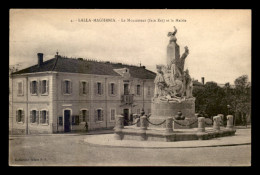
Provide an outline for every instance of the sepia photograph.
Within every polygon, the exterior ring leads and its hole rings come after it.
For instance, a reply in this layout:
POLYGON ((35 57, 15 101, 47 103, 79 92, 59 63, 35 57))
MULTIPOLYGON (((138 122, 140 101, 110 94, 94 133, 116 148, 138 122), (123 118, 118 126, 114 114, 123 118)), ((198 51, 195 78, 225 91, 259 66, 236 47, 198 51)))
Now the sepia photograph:
POLYGON ((226 167, 251 167, 251 43, 252 11, 248 9, 9 9, 9 157, 8 162, 9 166, 83 166, 118 166, 129 167, 156 166, 207 167, 217 166, 226 167))

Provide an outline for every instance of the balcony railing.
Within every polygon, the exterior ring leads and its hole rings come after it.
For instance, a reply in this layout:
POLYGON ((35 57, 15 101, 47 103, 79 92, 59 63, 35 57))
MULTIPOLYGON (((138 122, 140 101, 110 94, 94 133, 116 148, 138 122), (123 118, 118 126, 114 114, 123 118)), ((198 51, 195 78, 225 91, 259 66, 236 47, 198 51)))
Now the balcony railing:
POLYGON ((131 94, 127 94, 129 95, 122 95, 122 103, 125 104, 133 104, 133 96, 135 95, 131 94))

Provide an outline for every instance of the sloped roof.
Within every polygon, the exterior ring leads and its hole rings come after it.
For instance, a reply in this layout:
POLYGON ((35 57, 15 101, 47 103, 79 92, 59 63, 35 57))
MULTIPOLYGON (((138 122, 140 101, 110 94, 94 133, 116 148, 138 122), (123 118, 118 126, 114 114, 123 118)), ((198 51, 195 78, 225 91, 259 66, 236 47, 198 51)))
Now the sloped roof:
POLYGON ((13 74, 35 73, 40 72, 53 71, 60 72, 79 73, 86 74, 105 75, 120 76, 118 73, 113 70, 114 69, 124 68, 128 68, 130 73, 132 77, 136 78, 145 79, 154 79, 156 75, 154 72, 148 70, 143 67, 133 66, 128 65, 111 63, 107 62, 101 62, 85 60, 81 60, 68 58, 58 57, 58 59, 54 58, 44 62, 43 63, 39 68, 38 64, 21 70, 14 73, 13 74))

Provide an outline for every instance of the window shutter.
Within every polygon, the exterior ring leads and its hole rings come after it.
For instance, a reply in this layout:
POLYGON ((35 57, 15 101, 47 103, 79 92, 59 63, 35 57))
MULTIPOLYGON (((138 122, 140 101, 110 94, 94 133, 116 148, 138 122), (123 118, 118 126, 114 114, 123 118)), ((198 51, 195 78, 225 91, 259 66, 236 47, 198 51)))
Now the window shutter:
POLYGON ((89 114, 89 110, 86 110, 86 119, 85 119, 88 123, 90 121, 89 114))
POLYGON ((49 80, 46 80, 46 92, 48 95, 49 91, 49 80))
POLYGON ((32 81, 30 81, 30 94, 32 94, 32 81))
POLYGON ((44 90, 42 86, 43 84, 41 80, 39 82, 39 88, 38 86, 39 90, 39 95, 42 94, 43 94, 43 90, 44 90))
POLYGON ((43 119, 42 115, 42 111, 40 111, 39 122, 40 123, 44 122, 42 121, 43 119))
POLYGON ((89 82, 86 82, 86 94, 90 93, 89 92, 89 82))
POLYGON ((101 95, 103 95, 104 91, 104 85, 105 84, 101 83, 101 95))
POLYGON ((81 109, 79 112, 79 122, 82 122, 83 120, 83 113, 81 109))
POLYGON ((39 124, 39 111, 36 111, 36 123, 39 124))
POLYGON ((111 89, 112 83, 109 83, 108 86, 108 95, 112 95, 112 91, 111 93, 112 87, 111 89))
POLYGON ((69 93, 72 94, 72 81, 69 81, 69 93))
POLYGON ((18 122, 18 110, 16 110, 16 122, 18 122))
POLYGON ((103 121, 103 110, 101 110, 101 121, 103 121))
POLYGON ((117 95, 117 84, 115 82, 114 87, 114 95, 117 95))
POLYGON ((82 95, 83 93, 83 85, 82 81, 79 81, 79 95, 82 95))
POLYGON ((65 94, 65 90, 66 86, 65 85, 65 81, 63 79, 61 82, 61 90, 62 94, 65 94))
POLYGON ((38 83, 39 85, 38 81, 36 81, 36 86, 35 93, 37 96, 39 89, 38 83))
POLYGON ((98 82, 94 83, 94 93, 97 94, 98 94, 98 87, 97 83, 98 82))
POLYGON ((32 111, 30 111, 30 123, 32 123, 32 111))
POLYGON ((24 110, 22 110, 22 121, 24 124, 25 121, 24 110))
POLYGON ((22 82, 21 93, 22 97, 24 94, 24 80, 22 82))
POLYGON ((96 108, 95 113, 94 120, 97 121, 98 117, 98 113, 96 108))
POLYGON ((49 126, 49 111, 46 111, 46 122, 49 126))

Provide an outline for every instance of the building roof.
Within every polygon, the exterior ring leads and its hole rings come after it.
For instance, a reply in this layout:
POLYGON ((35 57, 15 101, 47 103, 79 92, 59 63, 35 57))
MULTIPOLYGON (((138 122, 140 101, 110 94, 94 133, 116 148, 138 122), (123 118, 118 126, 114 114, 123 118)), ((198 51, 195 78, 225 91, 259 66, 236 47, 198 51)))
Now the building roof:
POLYGON ((68 58, 60 57, 59 55, 58 59, 56 58, 51 59, 44 62, 43 62, 41 66, 39 68, 38 64, 21 70, 14 73, 12 74, 14 75, 18 74, 31 73, 44 72, 51 71, 60 72, 79 73, 86 74, 105 75, 120 76, 120 75, 112 69, 128 68, 129 70, 130 75, 135 78, 146 79, 154 79, 156 75, 154 72, 148 70, 143 67, 127 65, 122 64, 118 63, 102 62, 93 61, 68 58))

